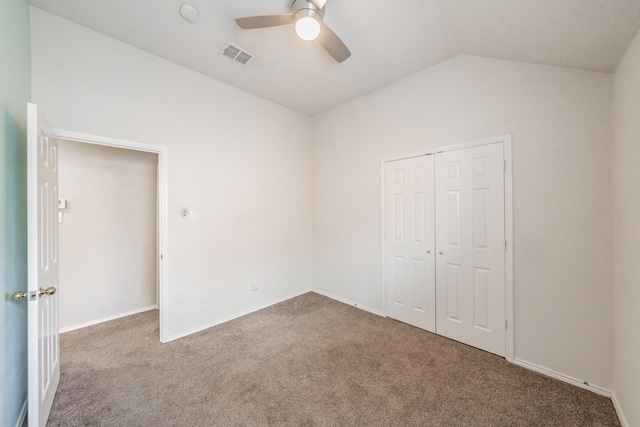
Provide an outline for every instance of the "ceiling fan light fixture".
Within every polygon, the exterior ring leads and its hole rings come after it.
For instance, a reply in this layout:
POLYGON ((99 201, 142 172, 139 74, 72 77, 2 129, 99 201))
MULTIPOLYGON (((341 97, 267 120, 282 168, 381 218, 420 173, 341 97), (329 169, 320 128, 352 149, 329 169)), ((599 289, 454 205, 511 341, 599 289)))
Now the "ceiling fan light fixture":
POLYGON ((291 7, 291 14, 281 15, 254 16, 252 17, 238 18, 235 20, 238 26, 243 29, 255 29, 282 26, 294 24, 296 32, 301 39, 306 40, 313 40, 317 38, 320 44, 324 49, 336 62, 341 63, 350 57, 351 53, 342 40, 327 26, 323 22, 326 0, 292 0, 291 7), (322 33, 321 37, 318 36, 322 33))
POLYGON ((309 41, 314 40, 318 37, 321 29, 320 24, 317 20, 311 17, 306 16, 297 20, 295 25, 295 29, 297 34, 301 39, 309 41))
POLYGON ((295 29, 297 34, 301 39, 309 41, 316 39, 320 33, 323 16, 323 11, 318 9, 310 0, 294 0, 292 4, 292 12, 295 19, 295 29))

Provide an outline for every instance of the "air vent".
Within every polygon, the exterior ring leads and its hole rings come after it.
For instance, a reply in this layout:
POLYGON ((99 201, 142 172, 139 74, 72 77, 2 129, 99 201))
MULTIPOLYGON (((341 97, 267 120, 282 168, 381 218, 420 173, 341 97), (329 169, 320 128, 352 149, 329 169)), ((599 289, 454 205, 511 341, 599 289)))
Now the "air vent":
POLYGON ((241 65, 246 65, 254 59, 254 55, 231 43, 227 41, 227 43, 223 50, 220 54, 225 57, 241 65))

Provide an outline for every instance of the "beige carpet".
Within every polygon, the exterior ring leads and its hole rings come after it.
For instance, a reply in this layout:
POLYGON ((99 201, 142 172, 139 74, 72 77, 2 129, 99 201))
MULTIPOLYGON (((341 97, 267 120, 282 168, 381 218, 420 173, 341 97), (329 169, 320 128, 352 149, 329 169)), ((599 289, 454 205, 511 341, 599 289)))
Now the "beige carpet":
POLYGON ((49 426, 471 426, 615 426, 619 424, 609 399, 513 365, 498 357, 392 320, 379 317, 312 293, 304 295, 194 335, 166 344, 159 344, 157 312, 149 312, 64 334, 61 340, 62 369, 60 386, 50 415, 49 426))

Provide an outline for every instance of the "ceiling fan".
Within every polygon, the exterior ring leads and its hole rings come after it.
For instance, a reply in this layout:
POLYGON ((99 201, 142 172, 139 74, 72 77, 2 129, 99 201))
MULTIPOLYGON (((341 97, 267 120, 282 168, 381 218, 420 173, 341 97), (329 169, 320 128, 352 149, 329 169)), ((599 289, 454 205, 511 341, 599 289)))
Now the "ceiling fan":
POLYGON ((346 60, 351 54, 349 50, 339 37, 327 26, 323 22, 324 11, 327 0, 293 0, 291 6, 291 14, 260 16, 241 18, 236 19, 236 23, 243 29, 252 29, 263 28, 295 24, 296 33, 304 40, 314 40, 317 38, 322 46, 336 61, 340 63, 346 60))

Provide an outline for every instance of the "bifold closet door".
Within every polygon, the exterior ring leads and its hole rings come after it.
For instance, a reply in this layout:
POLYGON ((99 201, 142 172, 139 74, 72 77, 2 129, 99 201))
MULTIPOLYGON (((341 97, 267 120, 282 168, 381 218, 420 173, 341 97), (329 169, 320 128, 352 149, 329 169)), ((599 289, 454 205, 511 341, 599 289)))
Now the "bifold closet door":
POLYGON ((504 166, 503 143, 487 145, 440 153, 435 155, 436 239, 436 333, 501 356, 505 355, 505 334, 506 316, 505 299, 504 166))
POLYGON ((434 229, 434 155, 428 155, 413 158, 387 162, 385 166, 385 236, 386 312, 388 316, 431 332, 435 332, 435 269, 434 246, 435 242, 434 229))

